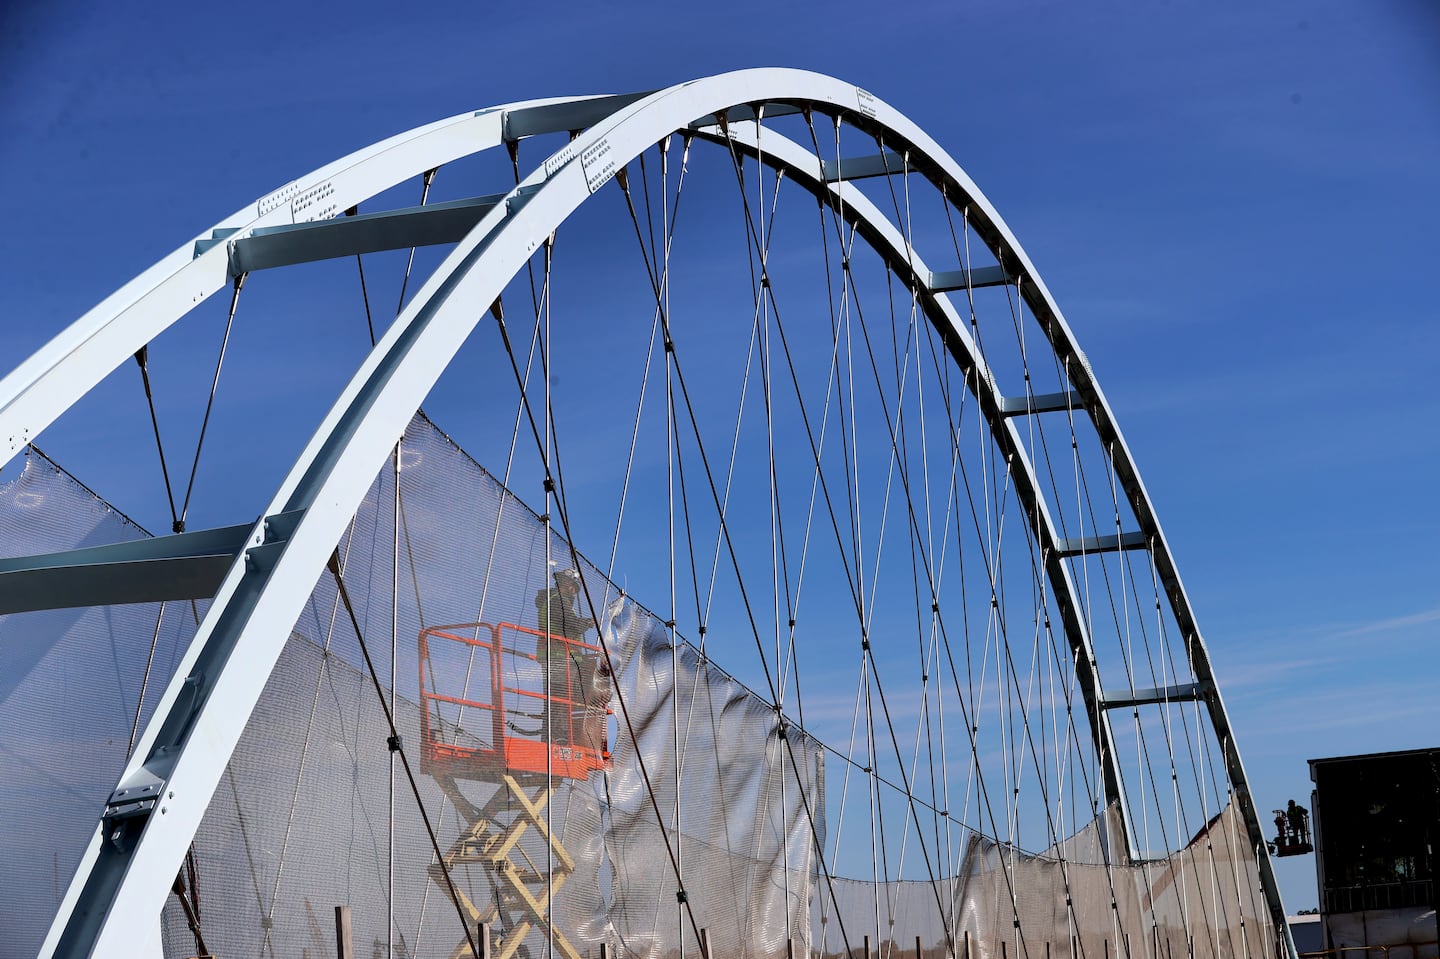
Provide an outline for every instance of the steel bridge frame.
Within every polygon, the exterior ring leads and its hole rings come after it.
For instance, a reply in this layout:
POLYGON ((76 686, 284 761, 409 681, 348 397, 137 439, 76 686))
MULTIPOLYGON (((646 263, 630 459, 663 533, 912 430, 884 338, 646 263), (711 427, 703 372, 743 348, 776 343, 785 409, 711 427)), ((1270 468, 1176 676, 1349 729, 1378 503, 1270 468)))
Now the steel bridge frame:
POLYGON ((913 122, 863 89, 823 75, 787 69, 757 69, 718 75, 647 94, 524 101, 443 120, 388 139, 327 165, 238 211, 123 286, 0 381, 0 437, 8 460, 110 373, 201 301, 250 270, 374 250, 443 242, 457 243, 359 367, 256 523, 199 541, 200 533, 166 537, 140 550, 108 548, 0 563, 0 604, 29 609, 105 602, 166 570, 161 598, 214 597, 211 606, 155 710, 91 840, 42 950, 42 957, 132 954, 147 942, 158 956, 158 919, 166 894, 293 624, 343 530, 409 419, 491 303, 568 215, 641 152, 675 132, 733 144, 829 201, 914 291, 976 396, 1025 509, 1076 666, 1108 799, 1126 810, 1107 710, 1165 701, 1203 701, 1222 751, 1233 795, 1243 816, 1276 933, 1293 959, 1294 953, 1260 822, 1201 634, 1152 504, 1108 404, 1063 315, 1008 227, 957 163, 913 122), (1104 691, 1067 557, 1116 549, 1145 549, 1165 590, 1198 683, 1158 690, 1104 691), (1079 541, 1061 539, 1016 426, 1016 419, 1060 408, 1087 412, 1140 528, 1079 541), (1039 323, 1074 388, 1064 394, 1005 396, 945 292, 1012 283, 1039 323), (899 230, 849 181, 918 171, 941 188, 989 247, 999 268, 931 273, 899 230), (540 134, 566 131, 574 138, 506 194, 360 217, 337 216, 393 185, 459 158, 540 134), (759 118, 805 111, 831 116, 873 135, 884 147, 874 156, 826 161, 768 128, 759 139, 759 118))

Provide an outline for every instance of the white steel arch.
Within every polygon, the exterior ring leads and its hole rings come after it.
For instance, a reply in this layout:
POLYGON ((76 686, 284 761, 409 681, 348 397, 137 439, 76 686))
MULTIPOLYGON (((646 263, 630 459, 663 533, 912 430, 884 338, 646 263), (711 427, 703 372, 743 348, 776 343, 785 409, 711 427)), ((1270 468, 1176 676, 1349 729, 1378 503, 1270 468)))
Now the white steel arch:
MULTIPOLYGON (((1109 454, 1164 584, 1197 676, 1210 686, 1202 693, 1252 838, 1277 928, 1285 928, 1264 841, 1202 641, 1153 509, 1101 391, 1058 308, 1009 230, 957 164, 910 120, 861 89, 818 74, 766 68, 706 78, 640 97, 533 101, 441 121, 389 140, 323 168, 224 220, 209 238, 233 242, 271 225, 329 217, 404 179, 453 159, 527 135, 522 120, 542 116, 549 129, 586 129, 489 210, 415 296, 356 373, 253 528, 135 752, 120 786, 154 793, 158 803, 149 815, 101 822, 46 944, 44 955, 106 955, 128 951, 149 937, 169 885, 293 622, 351 515, 407 422, 482 314, 557 226, 631 159, 676 130, 718 137, 715 115, 729 115, 729 134, 746 147, 744 118, 761 106, 844 116, 953 195, 1018 286, 1067 370, 1109 454)), ((224 285, 233 270, 227 242, 183 247, 110 297, 0 383, 0 431, 12 453, 31 441, 75 400, 198 301, 224 285)), ((1050 582, 1062 605, 1111 799, 1120 792, 1099 679, 1054 525, 1006 405, 959 318, 899 231, 810 152, 767 132, 760 156, 817 192, 843 199, 844 213, 920 296, 981 403, 998 445, 1016 458, 1012 467, 1045 554, 1050 582)))

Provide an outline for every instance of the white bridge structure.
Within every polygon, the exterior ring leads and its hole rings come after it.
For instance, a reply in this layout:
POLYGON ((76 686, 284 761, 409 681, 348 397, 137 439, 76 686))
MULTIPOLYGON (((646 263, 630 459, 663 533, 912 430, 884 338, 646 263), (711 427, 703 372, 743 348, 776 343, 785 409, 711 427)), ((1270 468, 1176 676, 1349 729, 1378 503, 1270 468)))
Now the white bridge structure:
POLYGON ((334 907, 348 907, 356 955, 501 956, 897 956, 921 959, 1157 959, 1294 957, 1263 832, 1202 634, 1156 512, 1089 361, 1034 265, 963 168, 916 124, 870 92, 817 73, 764 68, 708 77, 654 92, 527 101, 466 113, 391 137, 300 177, 222 220, 116 291, 0 380, 0 436, 6 461, 29 457, 0 493, 0 788, 10 814, 1 940, 39 956, 329 956, 334 907), (225 378, 244 352, 284 348, 242 332, 260 319, 297 332, 326 313, 348 316, 316 370, 355 355, 358 366, 315 378, 343 384, 300 448, 278 451, 274 425, 223 412, 255 384, 225 378), (149 413, 134 423, 133 464, 169 493, 171 531, 151 537, 106 501, 105 477, 72 478, 43 454, 49 431, 86 430, 101 382, 134 361, 149 413), (159 375, 185 330, 218 318, 224 322, 194 446, 181 449, 159 375), (198 467, 219 443, 277 457, 278 489, 207 492, 198 467), (187 529, 195 492, 234 502, 233 526, 187 529), (374 290, 399 284, 398 309, 381 314, 374 290))

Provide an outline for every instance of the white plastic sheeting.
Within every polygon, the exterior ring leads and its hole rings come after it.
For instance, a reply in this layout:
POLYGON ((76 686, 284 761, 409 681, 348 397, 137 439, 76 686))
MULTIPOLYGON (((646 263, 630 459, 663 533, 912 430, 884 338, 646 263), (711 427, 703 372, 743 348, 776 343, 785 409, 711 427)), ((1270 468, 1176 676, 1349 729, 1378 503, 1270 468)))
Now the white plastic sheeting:
MULTIPOLYGON (((427 817, 444 855, 488 803, 502 826, 524 816, 523 801, 504 787, 501 768, 463 768, 443 787, 421 762, 419 633, 437 624, 503 624, 518 653, 503 660, 504 683, 538 695, 544 684, 533 657, 536 599, 555 569, 570 565, 569 549, 545 524, 423 417, 416 417, 400 446, 398 499, 394 463, 381 472, 339 549, 345 586, 377 673, 379 696, 333 577, 319 581, 252 718, 195 840, 201 922, 206 948, 215 955, 317 956, 333 952, 333 908, 349 905, 359 954, 450 956, 477 916, 451 899, 424 824, 427 817), (398 762, 393 778, 380 695, 389 703, 418 784, 419 806, 398 762)), ((639 747, 614 719, 613 766, 582 779, 557 778, 541 812, 558 845, 549 850, 539 828, 526 828, 507 856, 517 871, 561 872, 548 913, 555 932, 581 956, 595 956, 602 941, 621 954, 658 958, 696 947, 694 928, 706 927, 718 954, 784 956, 787 931, 806 948, 813 846, 810 813, 823 823, 823 771, 818 744, 797 733, 781 741, 775 709, 683 645, 673 651, 664 625, 582 562, 580 571, 595 602, 615 667, 613 708, 623 696, 639 747), (658 805, 697 926, 679 912, 676 877, 655 811, 658 805)), ((498 871, 474 854, 453 862, 449 878, 494 932, 496 946, 528 958, 547 955, 549 932, 531 918, 498 871)), ((461 662, 453 649, 430 657, 431 681, 456 700, 488 701, 492 665, 486 655, 461 662)), ((447 742, 488 748, 484 710, 448 703, 431 721, 447 742)), ((544 727, 541 699, 514 699, 506 735, 534 739, 544 727)), ((192 955, 197 944, 173 896, 163 923, 167 955, 192 955)), ((532 803, 545 787, 545 776, 532 772, 513 776, 532 803)), ((548 894, 543 878, 529 885, 539 902, 548 894)))
MULTIPOLYGON (((696 930, 706 929, 714 958, 857 955, 866 936, 881 959, 911 956, 918 937, 922 959, 1111 959, 1258 959, 1274 952, 1253 856, 1233 805, 1225 807, 1184 849, 1161 863, 1112 862, 1113 810, 1038 856, 972 834, 958 873, 929 882, 875 882, 824 876, 825 773, 823 748, 690 645, 673 643, 665 625, 583 562, 580 569, 615 666, 610 769, 554 781, 542 813, 564 854, 548 847, 539 828, 523 830, 508 858, 543 874, 570 860, 547 913, 556 933, 587 959, 604 943, 617 955, 659 959, 697 952, 696 930)), ((377 674, 373 681, 334 579, 321 579, 291 636, 195 838, 198 912, 206 947, 213 955, 318 956, 333 952, 333 907, 350 906, 360 954, 453 955, 477 916, 451 899, 425 824, 446 854, 487 803, 506 824, 524 813, 495 768, 462 769, 443 787, 422 762, 419 634, 437 624, 506 624, 517 638, 536 627, 536 596, 569 561, 569 548, 542 520, 421 416, 403 438, 398 459, 380 473, 338 550, 346 587, 377 674), (417 781, 414 792, 389 749, 381 697, 388 703, 417 781)), ((11 907, 0 912, 0 937, 20 955, 36 951, 124 761, 147 668, 149 695, 139 708, 142 722, 193 632, 197 610, 169 603, 90 609, 0 617, 0 795, 10 813, 0 863, 11 907)), ((51 464, 33 455, 20 477, 0 490, 0 541, 12 556, 132 539, 145 534, 51 464)), ((494 867, 473 856, 449 870, 461 897, 492 925, 499 946, 527 959, 547 954, 549 932, 527 916, 494 867)), ((519 640, 505 681, 532 694, 507 727, 515 736, 535 736, 543 679, 532 649, 519 640)), ((459 700, 485 701, 491 672, 452 649, 430 661, 433 679, 459 700)), ((491 748, 476 708, 451 706, 433 719, 447 743, 491 748)), ((197 942, 173 896, 162 922, 167 955, 193 955, 197 942)), ((545 782, 534 772, 518 779, 532 798, 545 782)))
POLYGON ((834 908, 818 900, 813 915, 825 924, 817 936, 822 956, 857 954, 866 935, 879 959, 911 959, 918 937, 924 959, 958 956, 974 959, 1252 959, 1274 955, 1274 934, 1266 913, 1253 852, 1246 849, 1244 825, 1231 803, 1180 851, 1163 861, 1130 863, 1106 860, 1120 827, 1111 808, 1073 836, 1042 854, 1031 854, 972 833, 959 874, 933 883, 835 880, 834 908))

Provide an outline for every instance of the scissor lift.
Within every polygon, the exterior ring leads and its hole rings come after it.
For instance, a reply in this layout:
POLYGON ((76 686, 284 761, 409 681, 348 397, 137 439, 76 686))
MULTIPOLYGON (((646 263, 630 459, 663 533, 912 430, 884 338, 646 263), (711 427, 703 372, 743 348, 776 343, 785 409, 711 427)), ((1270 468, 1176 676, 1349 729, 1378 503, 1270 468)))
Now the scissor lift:
POLYGON ((1295 819, 1290 817, 1288 808, 1273 810, 1277 833, 1275 839, 1269 843, 1272 853, 1278 857, 1296 856, 1311 853, 1314 849, 1311 840, 1308 811, 1302 811, 1295 819))
MULTIPOLYGON (((444 886, 444 872, 460 865, 478 865, 488 873, 495 900, 481 907, 457 887, 456 891, 472 923, 502 922, 505 934, 492 959, 512 959, 532 929, 544 930, 564 959, 583 959, 569 941, 549 920, 552 898, 575 870, 574 861, 546 825, 545 809, 564 780, 584 779, 609 766, 607 702, 599 702, 594 681, 604 659, 598 646, 510 623, 475 623, 426 628, 419 637, 421 768, 436 780, 468 825, 431 872, 432 880, 444 886), (482 806, 472 804, 459 787, 461 781, 492 782, 499 786, 482 806), (520 841, 533 829, 551 853, 537 864, 520 841), (551 658, 563 657, 572 667, 551 669, 543 653, 548 649, 551 658)), ((471 952, 468 940, 451 952, 451 959, 460 959, 471 952)))

